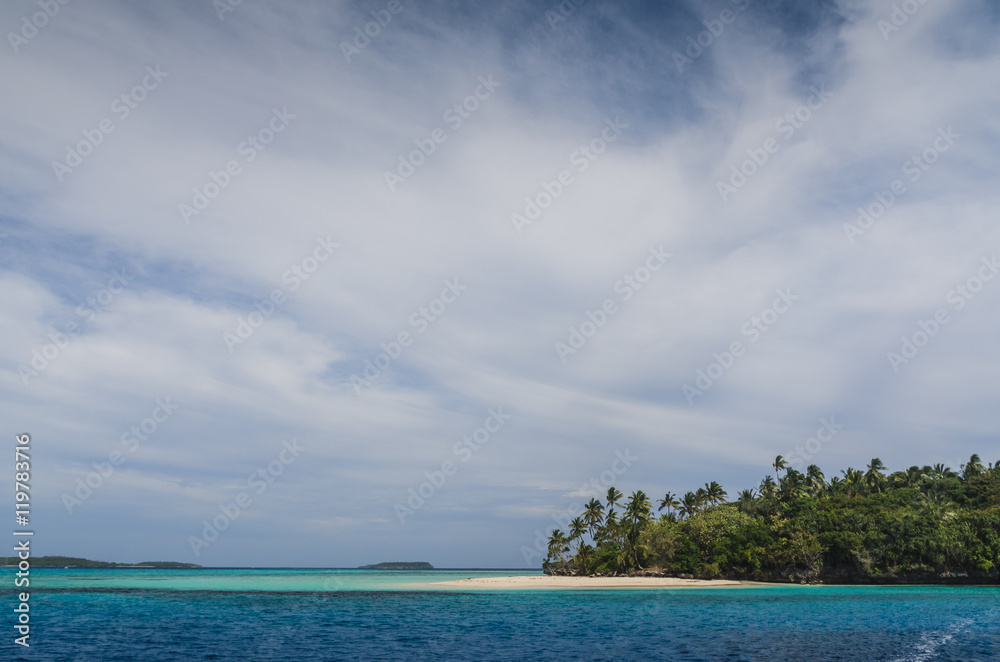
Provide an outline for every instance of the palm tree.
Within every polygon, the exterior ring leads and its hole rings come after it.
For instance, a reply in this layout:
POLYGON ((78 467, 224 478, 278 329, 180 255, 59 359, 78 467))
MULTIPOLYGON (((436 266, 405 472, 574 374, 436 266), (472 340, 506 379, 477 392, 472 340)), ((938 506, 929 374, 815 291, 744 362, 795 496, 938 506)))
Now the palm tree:
POLYGON ((788 501, 801 497, 805 494, 805 476, 800 472, 790 468, 786 470, 786 475, 780 482, 779 494, 783 500, 788 501))
POLYGON ((937 493, 927 495, 926 512, 934 517, 938 519, 942 519, 949 515, 949 512, 953 517, 952 509, 957 506, 952 500, 945 495, 937 493))
POLYGON ((586 550, 588 546, 584 540, 584 536, 587 531, 586 523, 582 517, 576 517, 570 523, 570 536, 567 542, 568 543, 578 539, 576 560, 578 560, 581 569, 586 573, 588 556, 586 550))
POLYGON ((652 507, 650 501, 647 496, 643 491, 639 490, 634 492, 629 498, 626 508, 625 516, 627 520, 634 524, 644 523, 650 519, 652 511, 652 507))
POLYGON ((881 492, 881 487, 885 478, 882 472, 886 467, 879 458, 873 458, 867 467, 867 471, 864 477, 866 483, 871 490, 877 492, 881 492))
POLYGON ((760 487, 760 492, 762 496, 771 497, 774 493, 776 485, 774 480, 767 474, 762 481, 760 487))
POLYGON ((941 464, 935 464, 934 469, 937 474, 936 478, 954 478, 958 476, 958 474, 948 466, 941 464))
POLYGON ((711 483, 705 483, 705 492, 709 501, 710 501, 714 504, 724 503, 726 500, 727 493, 720 484, 713 480, 711 483))
POLYGON ((603 512, 604 508, 602 503, 595 498, 591 498, 585 508, 583 517, 592 537, 596 540, 595 532, 601 526, 603 518, 603 512))
POLYGON ((688 518, 698 512, 699 507, 698 500, 695 493, 689 491, 684 496, 681 502, 680 511, 683 518, 688 518))
POLYGON ((777 455, 774 461, 771 466, 775 469, 775 477, 779 479, 779 473, 782 469, 786 469, 789 465, 782 455, 777 455))
POLYGON ((859 493, 864 485, 864 473, 860 470, 848 467, 846 470, 843 470, 844 476, 843 482, 848 495, 853 496, 859 493))
POLYGON ((961 465, 962 475, 962 479, 967 480, 979 476, 985 471, 985 469, 978 454, 972 454, 968 463, 961 465))
POLYGON ((823 473, 817 465, 813 464, 807 467, 806 476, 806 485, 813 494, 820 494, 825 486, 825 477, 823 473))
POLYGON ((640 555, 645 551, 643 546, 640 542, 641 536, 644 526, 652 516, 652 506, 646 494, 642 490, 637 490, 629 497, 625 512, 625 520, 628 524, 624 533, 624 547, 629 565, 635 568, 640 568, 640 555))
POLYGON ((604 543, 616 540, 620 529, 619 522, 617 518, 617 513, 613 510, 609 510, 606 515, 604 521, 604 525, 596 531, 597 538, 594 539, 600 543, 604 543))
POLYGON ((569 548, 568 542, 565 536, 561 530, 557 529, 552 532, 548 539, 548 556, 558 562, 563 562, 563 556, 569 548))
POLYGON ((747 512, 752 508, 755 497, 755 493, 753 489, 744 489, 739 493, 737 501, 740 511, 747 512))
POLYGON ((590 544, 583 543, 581 538, 581 541, 577 549, 577 554, 575 558, 580 569, 585 573, 589 574, 590 570, 593 548, 590 544))
POLYGON ((624 495, 613 486, 608 489, 606 497, 609 513, 613 512, 615 506, 621 506, 620 501, 624 495))
POLYGON ((906 482, 908 486, 920 489, 924 489, 933 480, 932 477, 934 470, 931 466, 926 466, 919 468, 912 466, 906 472, 906 482))
POLYGON ((704 488, 698 488, 695 492, 696 505, 699 509, 703 509, 708 501, 708 497, 707 493, 704 488))
POLYGON ((680 503, 677 498, 677 495, 671 492, 667 492, 663 499, 658 500, 658 512, 662 512, 666 508, 669 514, 672 510, 680 506, 680 503))

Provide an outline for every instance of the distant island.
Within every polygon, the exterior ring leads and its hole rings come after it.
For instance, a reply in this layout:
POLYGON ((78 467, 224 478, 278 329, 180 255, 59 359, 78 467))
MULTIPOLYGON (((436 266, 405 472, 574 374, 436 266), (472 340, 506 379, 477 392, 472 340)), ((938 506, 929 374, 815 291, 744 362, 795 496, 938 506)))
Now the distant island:
POLYGON ((657 501, 660 518, 654 518, 651 501, 640 489, 623 502, 623 494, 611 486, 604 503, 593 497, 580 515, 568 523, 568 534, 557 528, 548 539, 548 555, 543 564, 545 574, 604 576, 637 575, 807 583, 862 584, 946 583, 951 584, 1000 584, 1000 461, 985 466, 975 453, 957 472, 943 465, 915 466, 889 473, 879 458, 872 459, 865 470, 849 468, 828 480, 815 463, 798 472, 780 455, 773 461, 774 476, 767 475, 757 488, 740 491, 736 502, 727 502, 727 492, 715 480, 682 496, 669 492, 657 501))
POLYGON ((434 569, 430 563, 424 562, 384 562, 372 565, 361 566, 357 569, 374 570, 430 570, 434 569))
MULTIPOLYGON (((83 568, 203 568, 198 564, 160 561, 152 562, 143 562, 134 564, 94 561, 76 557, 54 556, 43 556, 41 557, 31 557, 30 562, 33 567, 83 568)), ((7 566, 16 566, 19 562, 19 557, 0 557, 0 565, 7 566)))

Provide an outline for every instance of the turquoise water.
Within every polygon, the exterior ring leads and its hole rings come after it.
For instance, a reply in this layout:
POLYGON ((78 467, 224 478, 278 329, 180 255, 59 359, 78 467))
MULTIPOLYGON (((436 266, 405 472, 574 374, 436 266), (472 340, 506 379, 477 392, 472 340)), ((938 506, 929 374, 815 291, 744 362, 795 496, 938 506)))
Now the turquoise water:
POLYGON ((293 569, 227 569, 161 570, 139 569, 39 569, 31 582, 34 590, 57 589, 86 590, 139 589, 188 591, 273 592, 443 590, 447 588, 425 585, 475 577, 498 577, 529 574, 542 575, 541 571, 533 572, 446 570, 420 571, 411 572, 391 571, 293 569))
POLYGON ((415 587, 418 583, 510 574, 505 572, 433 571, 426 572, 282 570, 32 570, 32 648, 27 651, 12 643, 14 591, 6 589, 0 599, 10 604, 0 659, 61 661, 176 660, 888 660, 902 662, 1000 660, 1000 587, 868 587, 772 586, 699 589, 460 591, 415 587))

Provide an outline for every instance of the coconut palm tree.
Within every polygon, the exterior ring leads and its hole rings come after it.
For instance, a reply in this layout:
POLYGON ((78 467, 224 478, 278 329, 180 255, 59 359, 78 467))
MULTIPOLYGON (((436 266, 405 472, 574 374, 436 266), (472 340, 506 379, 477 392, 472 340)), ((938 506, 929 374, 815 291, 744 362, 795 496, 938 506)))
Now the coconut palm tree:
POLYGON ((790 501, 803 496, 806 492, 806 485, 805 476, 800 472, 793 469, 789 468, 780 482, 779 493, 782 500, 786 501, 790 501))
POLYGON ((571 521, 569 530, 570 534, 569 540, 572 541, 578 538, 582 538, 587 531, 587 526, 583 518, 578 516, 571 521))
POLYGON ((779 473, 782 469, 786 469, 789 465, 782 455, 777 455, 774 461, 771 466, 775 469, 775 475, 776 479, 780 479, 779 473))
POLYGON ((760 495, 767 497, 773 496, 776 486, 774 479, 773 479, 767 474, 762 481, 760 487, 760 495))
POLYGON ((548 556, 558 562, 564 562, 564 555, 569 548, 568 540, 563 532, 556 528, 548 538, 548 556))
POLYGON ((603 519, 603 514, 604 508, 602 503, 595 498, 591 498, 587 504, 583 516, 586 524, 591 534, 592 538, 596 539, 595 533, 602 523, 603 519))
POLYGON ((603 526, 597 530, 595 540, 600 543, 607 543, 617 539, 620 529, 620 525, 617 514, 614 510, 609 510, 606 514, 603 526))
POLYGON ((680 507, 680 512, 683 518, 688 518, 698 512, 699 508, 698 500, 694 492, 688 491, 682 499, 680 507))
POLYGON ((625 516, 627 520, 633 524, 637 524, 644 523, 650 519, 652 512, 652 507, 650 501, 645 493, 641 490, 637 490, 630 496, 626 507, 625 516))
POLYGON ((980 457, 978 454, 972 454, 968 463, 961 465, 962 477, 965 481, 981 475, 985 471, 985 467, 982 465, 980 457))
POLYGON ((937 519, 942 519, 950 515, 954 515, 953 509, 958 506, 948 496, 938 493, 927 494, 926 512, 933 517, 937 519))
POLYGON ((588 544, 583 542, 581 537, 581 542, 578 544, 577 553, 574 559, 577 565, 584 573, 589 574, 591 569, 591 561, 593 557, 594 548, 588 544))
POLYGON ((748 512, 752 509, 754 501, 756 497, 754 489, 743 489, 738 495, 737 501, 740 512, 748 512))
POLYGON ((677 495, 671 492, 667 492, 663 499, 658 500, 658 512, 662 512, 666 508, 669 514, 674 509, 680 506, 680 503, 677 498, 677 495))
POLYGON ((621 507, 620 500, 624 495, 613 486, 608 489, 606 497, 609 513, 613 512, 615 506, 621 507))
POLYGON ((726 502, 727 493, 717 481, 713 481, 710 483, 705 483, 705 493, 708 499, 713 505, 726 502))
POLYGON ((843 471, 844 477, 843 481, 846 493, 850 496, 854 496, 863 491, 865 483, 864 476, 864 472, 850 467, 843 471))
POLYGON ((873 458, 867 467, 867 471, 864 476, 865 482, 871 491, 876 492, 880 492, 885 479, 883 472, 886 468, 879 458, 873 458))
POLYGON ((703 509, 708 502, 708 497, 707 493, 704 488, 698 488, 695 492, 696 504, 699 510, 703 509))
POLYGON ((623 517, 624 529, 622 539, 624 555, 628 566, 634 568, 641 568, 640 560, 646 551, 640 541, 643 529, 652 516, 652 506, 648 497, 643 491, 637 490, 629 497, 623 517))
POLYGON ((813 464, 807 467, 806 476, 806 487, 814 494, 818 494, 822 492, 825 486, 825 477, 823 473, 817 465, 813 464))

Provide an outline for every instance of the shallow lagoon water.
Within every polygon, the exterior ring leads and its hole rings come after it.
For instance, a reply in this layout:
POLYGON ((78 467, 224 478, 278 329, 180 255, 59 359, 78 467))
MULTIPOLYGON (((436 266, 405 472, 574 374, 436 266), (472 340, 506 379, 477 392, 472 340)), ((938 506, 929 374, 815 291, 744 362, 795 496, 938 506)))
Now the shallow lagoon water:
MULTIPOLYGON (((1 646, 14 653, 5 659, 87 661, 148 660, 421 660, 822 660, 963 661, 1000 659, 1000 587, 875 587, 769 586, 653 589, 495 590, 405 590, 416 583, 525 573, 466 571, 246 570, 72 570, 42 569, 32 570, 32 648, 17 651, 10 634, 1 646)), ((3 599, 13 602, 13 591, 4 590, 3 599)))

